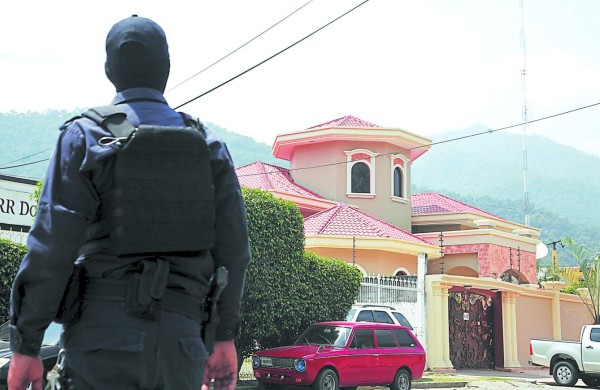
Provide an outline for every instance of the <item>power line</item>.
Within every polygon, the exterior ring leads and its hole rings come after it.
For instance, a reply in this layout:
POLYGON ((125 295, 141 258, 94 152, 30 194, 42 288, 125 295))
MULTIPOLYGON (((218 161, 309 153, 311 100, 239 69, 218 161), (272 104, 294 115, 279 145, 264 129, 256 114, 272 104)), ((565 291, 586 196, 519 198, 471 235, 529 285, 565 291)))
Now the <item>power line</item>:
MULTIPOLYGON (((505 130, 520 126, 545 120, 565 115, 600 105, 600 101, 592 104, 573 109, 544 117, 528 121, 525 123, 520 123, 496 129, 492 129, 468 135, 452 138, 445 140, 430 143, 426 145, 416 146, 406 150, 413 150, 456 141, 473 137, 505 130)), ((347 161, 340 161, 342 162, 337 162, 319 165, 289 169, 289 171, 304 170, 338 165, 347 164, 347 161)), ((256 176, 265 174, 278 173, 276 172, 265 172, 263 173, 257 173, 242 175, 237 176, 239 177, 256 176)), ((373 158, 376 158, 398 153, 396 152, 392 152, 388 153, 380 154, 373 158)))
POLYGON ((309 0, 309 1, 273 25, 254 37, 243 44, 234 50, 230 52, 218 60, 214 62, 198 72, 179 83, 174 86, 165 92, 169 92, 173 90, 197 76, 230 56, 244 47, 275 27, 296 13, 309 4, 315 0, 309 0))
POLYGON ((262 61, 233 77, 222 83, 199 95, 187 101, 180 105, 175 107, 176 110, 206 95, 223 86, 247 73, 272 59, 303 41, 332 24, 343 17, 355 10, 369 1, 370 0, 364 0, 364 1, 343 14, 334 19, 306 36, 262 61))
MULTIPOLYGON (((492 129, 472 134, 435 142, 426 145, 409 148, 407 149, 410 150, 452 142, 473 137, 505 130, 523 125, 523 123, 516 124, 496 129, 492 129)), ((528 121, 527 124, 533 123, 573 113, 600 105, 600 102, 595 103, 558 113, 533 120, 528 121)), ((290 169, 287 171, 298 170, 313 169, 318 168, 343 164, 347 164, 347 161, 298 168, 290 169)), ((0 170, 14 168, 43 162, 50 160, 49 159, 40 160, 33 162, 14 166, 4 167, 0 167, 0 170)), ((257 173, 240 175, 237 177, 245 177, 269 174, 278 172, 265 172, 263 173, 257 173)), ((375 158, 392 154, 396 152, 389 152, 391 153, 381 154, 375 157, 375 158)), ((35 154, 43 153, 41 151, 35 154)))
POLYGON ((0 165, 8 164, 26 159, 33 156, 43 153, 50 150, 55 149, 53 148, 49 148, 39 152, 14 160, 6 162, 0 163, 0 165))
POLYGON ((40 160, 28 163, 20 164, 21 165, 16 165, 5 167, 0 167, 0 170, 15 168, 20 167, 36 164, 42 162, 48 161, 50 159, 48 158, 46 159, 40 160))

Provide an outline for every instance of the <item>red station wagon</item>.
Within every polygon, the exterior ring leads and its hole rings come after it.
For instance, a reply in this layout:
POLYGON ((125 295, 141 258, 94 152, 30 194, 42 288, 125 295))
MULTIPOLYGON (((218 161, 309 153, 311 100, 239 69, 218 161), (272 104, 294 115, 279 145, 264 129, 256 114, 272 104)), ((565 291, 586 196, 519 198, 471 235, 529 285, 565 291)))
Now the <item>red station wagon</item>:
POLYGON ((418 379, 422 377, 426 361, 426 354, 418 340, 408 328, 400 325, 359 322, 323 322, 310 325, 298 338, 293 345, 269 349, 255 353, 251 359, 255 377, 261 389, 266 389, 278 385, 312 385, 315 390, 355 390, 357 386, 374 386, 379 385, 390 386, 392 390, 410 390, 412 379, 418 379))

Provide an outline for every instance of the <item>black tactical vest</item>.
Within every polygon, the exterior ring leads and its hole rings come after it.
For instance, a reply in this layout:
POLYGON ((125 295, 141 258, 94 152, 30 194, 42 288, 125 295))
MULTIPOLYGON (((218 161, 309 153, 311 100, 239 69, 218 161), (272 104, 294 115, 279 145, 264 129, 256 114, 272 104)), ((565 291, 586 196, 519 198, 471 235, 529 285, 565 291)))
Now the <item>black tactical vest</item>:
POLYGON ((106 137, 100 142, 114 142, 120 147, 114 162, 114 183, 112 191, 101 195, 101 200, 96 219, 87 229, 87 241, 81 249, 81 254, 105 253, 117 255, 161 254, 202 251, 212 248, 215 238, 215 214, 214 189, 210 165, 210 156, 202 124, 184 115, 185 127, 172 127, 148 125, 133 126, 126 118, 126 114, 116 106, 105 106, 92 109, 83 114, 111 132, 114 137, 106 137))

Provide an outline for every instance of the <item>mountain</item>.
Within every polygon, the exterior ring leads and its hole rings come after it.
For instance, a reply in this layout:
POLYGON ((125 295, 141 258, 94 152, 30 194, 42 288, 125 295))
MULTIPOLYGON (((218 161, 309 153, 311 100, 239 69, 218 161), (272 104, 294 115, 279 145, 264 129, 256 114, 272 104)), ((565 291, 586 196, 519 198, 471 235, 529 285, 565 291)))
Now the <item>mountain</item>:
MULTIPOLYGON (((2 152, 0 156, 0 174, 19 176, 37 179, 43 179, 48 165, 48 161, 59 135, 59 126, 68 119, 80 114, 84 110, 66 111, 53 111, 18 113, 14 112, 6 113, 0 113, 0 148, 2 152), (5 167, 15 167, 15 168, 5 169, 5 167)), ((228 131, 215 124, 208 122, 204 124, 226 142, 231 153, 236 166, 241 166, 258 160, 282 166, 290 166, 287 161, 277 159, 272 156, 270 146, 266 144, 257 142, 252 138, 228 131)))
MULTIPOLYGON (((412 165, 412 182, 414 192, 431 191, 439 192, 519 223, 524 223, 524 200, 522 135, 505 132, 495 132, 467 138, 459 138, 486 131, 484 126, 475 126, 465 130, 440 133, 432 137, 434 145, 412 165), (453 138, 457 141, 439 143, 453 138)), ((530 225, 542 229, 542 241, 548 243, 568 236, 592 249, 600 247, 600 168, 600 158, 585 153, 538 135, 527 135, 528 189, 530 208, 530 225)))
MULTIPOLYGON (((482 135, 436 144, 412 165, 413 192, 436 191, 515 222, 524 223, 522 135, 505 132, 491 132, 482 135)), ((528 151, 528 189, 530 204, 530 225, 542 229, 541 241, 548 243, 568 236, 591 249, 600 249, 600 158, 536 135, 529 135, 527 139, 528 151)), ((79 114, 81 110, 71 111, 55 111, 0 114, 0 174, 42 179, 47 167, 47 162, 59 134, 58 128, 66 119, 79 114), (2 167, 29 164, 9 170, 2 167)), ((205 124, 227 143, 236 167, 257 161, 288 167, 289 162, 273 158, 269 145, 257 142, 252 138, 231 132, 212 123, 205 124)), ((464 130, 439 133, 433 137, 434 143, 486 132, 484 126, 475 126, 464 130)))

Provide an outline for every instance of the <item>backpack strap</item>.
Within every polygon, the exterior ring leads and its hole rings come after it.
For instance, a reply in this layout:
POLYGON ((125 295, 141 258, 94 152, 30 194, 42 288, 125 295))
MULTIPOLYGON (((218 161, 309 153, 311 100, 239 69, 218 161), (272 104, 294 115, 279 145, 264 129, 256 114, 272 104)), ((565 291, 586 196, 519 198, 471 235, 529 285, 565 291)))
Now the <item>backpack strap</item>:
POLYGON ((92 120, 99 125, 106 129, 116 138, 128 138, 137 128, 127 120, 127 115, 120 107, 111 105, 101 106, 92 108, 83 113, 82 116, 92 120))

